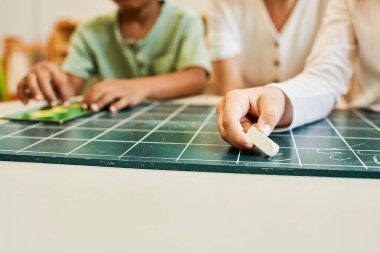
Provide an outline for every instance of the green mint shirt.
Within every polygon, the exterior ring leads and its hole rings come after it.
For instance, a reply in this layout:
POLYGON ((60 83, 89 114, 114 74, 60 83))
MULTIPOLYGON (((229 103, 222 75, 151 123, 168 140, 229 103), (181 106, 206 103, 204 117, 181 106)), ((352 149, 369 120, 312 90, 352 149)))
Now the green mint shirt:
POLYGON ((110 15, 96 18, 80 25, 72 36, 68 55, 62 64, 62 68, 66 72, 84 79, 89 79, 95 76, 101 80, 110 79, 123 79, 161 75, 176 72, 191 67, 201 67, 210 74, 211 68, 207 50, 204 39, 204 27, 202 22, 196 14, 171 4, 163 2, 160 14, 152 28, 145 38, 139 41, 127 40, 122 37, 117 11, 110 15))

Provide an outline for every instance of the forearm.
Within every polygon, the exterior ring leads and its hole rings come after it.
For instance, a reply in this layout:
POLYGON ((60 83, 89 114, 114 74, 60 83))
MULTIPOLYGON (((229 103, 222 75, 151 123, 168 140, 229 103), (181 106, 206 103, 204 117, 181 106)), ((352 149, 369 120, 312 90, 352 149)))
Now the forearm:
POLYGON ((291 128, 312 122, 327 116, 334 107, 342 95, 347 92, 349 82, 352 75, 352 66, 356 52, 356 42, 354 29, 346 1, 333 0, 330 4, 324 23, 314 44, 311 54, 309 55, 305 69, 301 74, 283 83, 269 85, 282 89, 289 99, 293 108, 293 118, 291 128))
POLYGON ((237 89, 241 89, 247 87, 242 75, 242 69, 241 65, 240 56, 235 56, 235 57, 218 61, 214 61, 212 65, 213 65, 214 74, 215 90, 218 95, 224 95, 233 90, 237 89))
POLYGON ((297 77, 284 83, 270 85, 274 87, 281 89, 287 97, 288 101, 286 106, 287 110, 292 109, 291 118, 283 122, 288 122, 288 124, 282 124, 278 126, 292 129, 312 122, 323 118, 327 116, 335 106, 337 102, 342 94, 342 90, 338 87, 326 82, 324 79, 317 76, 313 76, 309 74, 305 74, 297 77))
POLYGON ((148 97, 154 99, 167 99, 176 97, 192 95, 201 93, 207 83, 207 77, 206 72, 203 68, 194 67, 185 70, 170 74, 152 77, 142 78, 137 79, 148 91, 148 97))
POLYGON ((215 91, 217 95, 221 95, 222 96, 233 90, 246 88, 247 86, 244 82, 240 81, 229 80, 229 78, 224 76, 215 75, 214 79, 215 85, 215 91))

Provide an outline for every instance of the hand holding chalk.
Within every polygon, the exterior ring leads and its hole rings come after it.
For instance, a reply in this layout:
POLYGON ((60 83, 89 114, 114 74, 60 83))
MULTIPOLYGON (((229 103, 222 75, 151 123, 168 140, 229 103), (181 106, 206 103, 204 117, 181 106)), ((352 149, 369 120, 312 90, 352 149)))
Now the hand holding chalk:
POLYGON ((247 134, 249 138, 256 147, 263 151, 266 155, 271 156, 273 156, 277 154, 279 150, 279 146, 268 137, 257 129, 256 127, 252 126, 247 133, 247 134))
POLYGON ((218 128, 223 139, 227 142, 238 148, 248 150, 252 149, 252 142, 247 134, 248 130, 254 125, 263 133, 268 136, 276 126, 288 126, 292 121, 292 108, 285 94, 280 89, 273 87, 256 87, 254 88, 230 91, 219 103, 216 108, 218 115, 218 128))

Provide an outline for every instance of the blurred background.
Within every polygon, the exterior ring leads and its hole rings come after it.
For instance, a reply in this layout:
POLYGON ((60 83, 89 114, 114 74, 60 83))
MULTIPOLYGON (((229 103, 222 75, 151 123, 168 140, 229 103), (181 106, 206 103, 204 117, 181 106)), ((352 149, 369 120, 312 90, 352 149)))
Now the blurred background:
MULTIPOLYGON (((111 0, 0 0, 0 100, 8 100, 15 99, 16 87, 18 82, 25 74, 33 64, 41 60, 46 59, 59 62, 65 57, 67 50, 67 44, 70 36, 78 23, 82 21, 97 15, 107 13, 115 9, 115 6, 111 0)), ((201 15, 205 15, 208 9, 209 0, 167 0, 170 2, 190 8, 196 11, 201 15)))

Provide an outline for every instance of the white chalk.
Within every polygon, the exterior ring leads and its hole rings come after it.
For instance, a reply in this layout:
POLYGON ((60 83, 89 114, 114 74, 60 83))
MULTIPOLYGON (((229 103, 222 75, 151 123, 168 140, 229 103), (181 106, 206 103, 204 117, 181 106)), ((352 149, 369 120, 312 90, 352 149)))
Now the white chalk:
POLYGON ((269 156, 273 156, 277 154, 279 150, 279 146, 264 134, 261 132, 255 127, 251 127, 247 133, 248 136, 254 145, 260 149, 266 154, 269 156))

